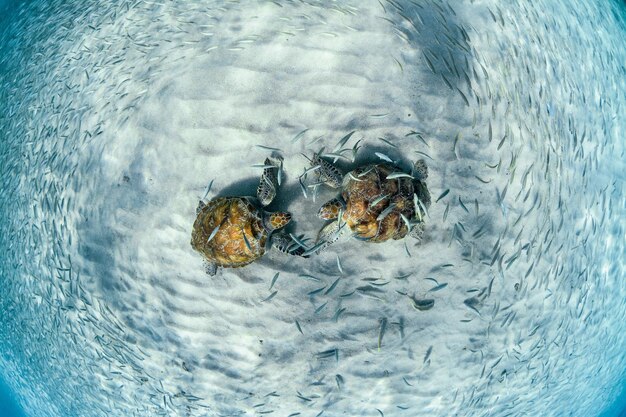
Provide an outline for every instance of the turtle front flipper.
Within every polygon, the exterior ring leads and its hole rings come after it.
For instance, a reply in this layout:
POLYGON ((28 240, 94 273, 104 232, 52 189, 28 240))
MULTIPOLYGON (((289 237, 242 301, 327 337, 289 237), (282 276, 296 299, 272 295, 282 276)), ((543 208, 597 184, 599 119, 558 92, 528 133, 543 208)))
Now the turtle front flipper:
POLYGON ((319 166, 316 172, 318 176, 319 181, 333 188, 338 188, 341 186, 343 179, 343 174, 334 165, 327 161, 321 158, 319 154, 314 154, 313 158, 311 161, 312 166, 319 166))
POLYGON ((215 276, 217 272, 218 267, 216 263, 215 262, 205 261, 204 264, 205 272, 210 276, 215 276))
POLYGON ((348 228, 345 222, 340 223, 338 220, 334 220, 323 227, 319 232, 317 242, 315 246, 319 247, 316 252, 318 254, 322 251, 345 235, 345 230, 348 228))
POLYGON ((424 159, 419 159, 421 160, 416 161, 413 168, 413 177, 418 180, 420 181, 424 181, 427 179, 428 175, 428 168, 424 159))
POLYGON ((272 212, 274 213, 265 212, 263 216, 264 226, 267 231, 272 231, 280 229, 286 226, 290 222, 292 217, 291 213, 287 212, 272 212))
POLYGON ((266 157, 264 164, 266 166, 261 177, 259 185, 257 188, 257 198, 263 206, 267 206, 272 202, 276 195, 278 184, 276 173, 278 167, 275 162, 266 157))
POLYGON ((290 255, 303 257, 308 259, 308 255, 304 255, 305 250, 307 249, 294 242, 292 238, 288 234, 284 232, 273 234, 271 240, 272 247, 278 250, 283 253, 290 255))
POLYGON ((339 198, 335 198, 322 205, 318 213, 318 217, 325 220, 332 220, 337 219, 341 211, 345 210, 345 204, 343 200, 339 198))

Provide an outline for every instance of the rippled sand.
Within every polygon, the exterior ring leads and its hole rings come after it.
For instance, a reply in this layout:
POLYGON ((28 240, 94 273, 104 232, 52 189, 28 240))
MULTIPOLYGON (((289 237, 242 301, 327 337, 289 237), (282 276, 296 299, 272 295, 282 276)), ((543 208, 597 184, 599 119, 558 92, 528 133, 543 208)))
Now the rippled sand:
POLYGON ((285 2, 95 2, 89 3, 29 2, 2 24, 0 66, 0 176, 2 311, 0 368, 29 416, 273 415, 280 416, 528 416, 596 415, 616 397, 626 368, 626 288, 623 257, 625 232, 624 171, 626 13, 618 2, 517 1, 500 6, 494 1, 441 2, 437 1, 285 2), (289 209, 296 218, 288 231, 314 238, 322 223, 315 215, 320 205, 337 193, 327 188, 305 198, 297 181, 313 151, 332 147, 353 130, 348 147, 363 139, 356 163, 340 162, 344 172, 382 152, 407 164, 424 157, 431 168, 427 183, 433 198, 424 239, 372 244, 351 240, 307 260, 271 253, 253 265, 208 277, 189 243, 197 203, 213 179, 209 196, 254 194, 261 164, 270 151, 256 145, 281 149, 285 176, 273 209, 289 209), (432 310, 415 309, 410 297, 435 300, 432 310))

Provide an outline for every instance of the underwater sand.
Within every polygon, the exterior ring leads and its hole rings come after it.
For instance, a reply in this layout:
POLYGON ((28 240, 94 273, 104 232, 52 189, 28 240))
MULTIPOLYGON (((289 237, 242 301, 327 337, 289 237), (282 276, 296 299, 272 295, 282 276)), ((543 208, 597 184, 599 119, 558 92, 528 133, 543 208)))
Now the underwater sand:
POLYGON ((624 146, 626 92, 626 11, 619 1, 463 1, 280 1, 237 2, 146 1, 92 2, 32 1, 12 12, 0 31, 0 143, 1 221, 0 371, 28 416, 379 416, 596 416, 620 394, 626 366, 626 326, 624 146), (304 198, 297 180, 314 150, 331 149, 352 130, 348 148, 363 139, 356 163, 339 162, 344 172, 383 153, 408 165, 423 157, 431 168, 427 183, 433 199, 424 239, 372 244, 351 240, 309 259, 290 258, 274 251, 251 266, 205 275, 201 258, 189 245, 196 206, 213 180, 209 196, 254 194, 263 160, 272 152, 256 145, 281 149, 285 178, 272 210, 290 210, 296 218, 288 231, 314 238, 323 223, 315 216, 320 205, 337 194, 329 188, 304 198), (415 310, 410 297, 435 300, 431 310, 415 310))

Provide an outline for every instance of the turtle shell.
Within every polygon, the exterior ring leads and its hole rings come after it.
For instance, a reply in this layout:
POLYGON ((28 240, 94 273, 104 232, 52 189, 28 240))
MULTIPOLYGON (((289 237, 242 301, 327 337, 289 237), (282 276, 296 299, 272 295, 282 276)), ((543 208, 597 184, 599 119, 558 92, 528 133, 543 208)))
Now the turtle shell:
POLYGON ((199 212, 193 226, 191 245, 197 251, 201 253, 210 261, 221 267, 232 268, 244 266, 261 257, 265 252, 265 247, 269 233, 264 228, 260 210, 245 197, 222 197, 212 200, 205 206, 199 212))
POLYGON ((357 238, 371 242, 382 242, 392 239, 396 240, 405 237, 409 230, 401 215, 405 216, 407 220, 414 220, 416 216, 415 207, 413 201, 413 193, 420 190, 416 190, 416 183, 421 184, 409 177, 402 177, 387 179, 390 174, 403 172, 400 168, 391 164, 383 163, 359 167, 347 174, 344 178, 342 186, 342 196, 346 204, 342 219, 351 230, 357 238))

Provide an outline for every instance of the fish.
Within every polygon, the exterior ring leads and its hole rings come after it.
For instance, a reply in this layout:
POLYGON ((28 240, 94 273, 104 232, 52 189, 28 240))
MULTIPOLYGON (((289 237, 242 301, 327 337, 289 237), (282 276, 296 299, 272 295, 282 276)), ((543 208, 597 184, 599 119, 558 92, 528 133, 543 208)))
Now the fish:
POLYGON ((340 374, 336 374, 335 378, 338 389, 341 389, 341 385, 344 383, 344 379, 343 378, 340 374))
POLYGON ((277 272, 272 279, 269 289, 270 290, 271 290, 279 276, 279 274, 281 273, 277 272))
POLYGON ((320 312, 328 303, 329 302, 326 302, 322 304, 322 305, 315 309, 314 314, 316 314, 320 312))
POLYGON ((283 152, 282 149, 278 148, 271 147, 263 145, 257 145, 259 144, 255 145, 253 146, 255 146, 262 149, 279 152, 283 152))
POLYGON ((273 165, 263 164, 255 164, 250 166, 253 168, 257 168, 268 169, 277 168, 273 165))
POLYGON ((333 349, 332 349, 320 352, 316 355, 318 359, 322 359, 332 357, 334 356, 338 361, 338 350, 339 349, 335 348, 333 349))
POLYGON ((338 255, 336 253, 336 261, 339 272, 343 275, 344 273, 340 259, 338 255))
POLYGON ((294 143, 300 140, 309 129, 305 129, 296 135, 291 141, 293 143, 294 143))
POLYGON ((311 291, 307 293, 307 295, 312 296, 319 293, 325 289, 326 287, 326 285, 324 285, 324 286, 317 289, 311 291))
POLYGON ((406 241, 404 241, 404 248, 406 253, 408 257, 412 257, 411 253, 410 252, 406 243, 406 241))
POLYGON ((356 131, 353 130, 342 138, 338 142, 333 150, 333 153, 336 152, 343 147, 356 131))
POLYGON ((308 246, 301 240, 295 236, 291 233, 289 233, 289 235, 294 242, 300 247, 301 247, 306 250, 308 249, 308 246))
POLYGON ((396 203, 391 203, 389 206, 378 215, 376 220, 379 221, 381 221, 393 211, 396 207, 396 203))
POLYGON ((387 194, 377 197, 375 200, 374 199, 370 205, 370 207, 374 207, 375 206, 379 203, 385 199, 389 197, 389 195, 387 194))
POLYGON ((341 308, 339 309, 338 309, 333 317, 333 321, 336 322, 338 321, 339 317, 346 309, 347 308, 341 308))
POLYGON ((415 153, 422 155, 432 160, 434 160, 431 156, 424 152, 419 151, 415 151, 415 153))
POLYGON ((327 242, 325 241, 320 241, 313 246, 303 252, 301 256, 307 256, 311 254, 316 252, 319 249, 327 244, 327 242))
POLYGON ((212 186, 214 182, 214 178, 213 180, 211 180, 207 187, 207 188, 203 197, 202 200, 205 200, 211 190, 212 186))
POLYGON ((413 196, 414 209, 417 216, 420 222, 423 221, 422 216, 420 209, 420 203, 419 198, 418 198, 416 193, 414 193, 413 196))
POLYGON ((458 92, 459 92, 463 99, 466 105, 466 106, 470 107, 470 104, 465 94, 457 87, 458 92))
POLYGON ((464 210, 465 212, 469 214, 469 211, 465 205, 462 201, 460 196, 459 195, 458 199, 461 206, 464 210))
POLYGON ((448 284, 447 283, 443 283, 438 285, 437 286, 430 289, 429 292, 433 292, 438 291, 446 287, 447 287, 448 284))
POLYGON ((423 54, 427 62, 428 66, 433 73, 436 74, 436 72, 433 64, 426 54, 424 52, 423 54))
POLYGON ((268 297, 262 300, 262 302, 265 302, 270 300, 275 297, 278 291, 277 290, 273 292, 268 296, 268 297))
POLYGON ((277 178, 277 182, 279 186, 280 186, 282 182, 283 172, 283 161, 281 158, 280 163, 278 169, 277 178))
POLYGON ((390 157, 383 153, 377 152, 375 152, 375 155, 379 157, 381 159, 388 162, 393 163, 393 161, 390 157))
POLYGON ((417 310, 421 311, 425 311, 429 310, 434 307, 435 300, 431 299, 418 299, 414 297, 410 297, 411 303, 412 301, 412 306, 417 310))
POLYGON ((450 191, 451 190, 447 189, 443 192, 442 192, 440 196, 436 199, 435 203, 436 203, 446 196, 450 191))
POLYGON ((385 178, 388 179, 406 178, 410 178, 413 179, 413 176, 407 173, 401 172, 392 172, 385 178))
POLYGON ((249 251, 251 252, 253 251, 250 243, 247 237, 244 229, 242 227, 242 231, 244 242, 249 251))
POLYGON ((328 295, 334 289, 338 283, 341 277, 338 277, 324 293, 324 295, 328 295))
POLYGON ((424 357, 423 362, 423 363, 427 363, 426 362, 431 354, 433 349, 433 348, 432 344, 427 350, 424 357))
POLYGON ((378 338, 378 351, 380 351, 382 343, 382 341, 386 328, 387 323, 387 319, 386 318, 382 318, 380 321, 380 326, 378 338))
MULTIPOLYGON (((215 236, 218 232, 221 226, 221 224, 216 227, 215 227, 209 236, 207 240, 207 243, 209 243, 215 236)), ((245 237, 245 234, 244 235, 245 237)))
POLYGON ((397 146, 396 145, 392 143, 388 140, 382 137, 378 137, 378 141, 379 140, 383 142, 392 147, 397 148, 397 146))
POLYGON ((412 227, 411 224, 411 223, 407 217, 403 214, 401 212, 400 215, 407 228, 408 231, 410 231, 412 227))
POLYGON ((309 280, 317 282, 321 282, 321 279, 318 278, 311 275, 306 274, 302 274, 297 276, 300 278, 303 278, 309 280))
POLYGON ((412 130, 407 134, 404 136, 406 137, 415 135, 422 143, 428 147, 430 147, 423 137, 423 133, 412 130))
POLYGON ((303 332, 299 322, 297 321, 299 320, 295 320, 295 323, 298 330, 302 335, 303 333, 303 332))
POLYGON ((453 145, 453 151, 457 160, 459 160, 461 159, 459 154, 457 145, 458 143, 461 138, 461 132, 459 131, 455 137, 453 145))

